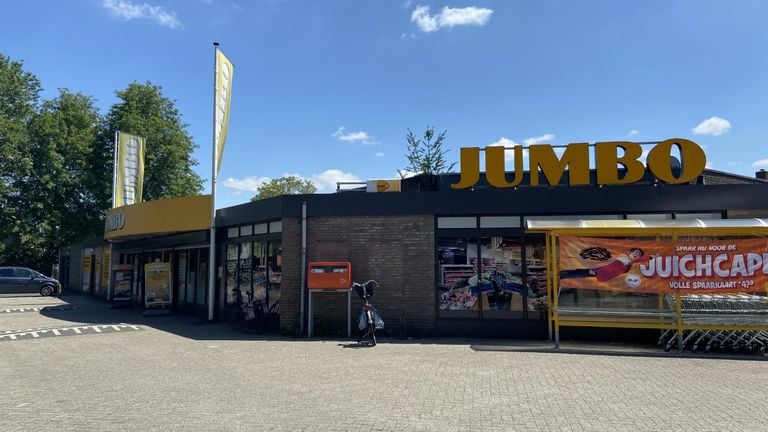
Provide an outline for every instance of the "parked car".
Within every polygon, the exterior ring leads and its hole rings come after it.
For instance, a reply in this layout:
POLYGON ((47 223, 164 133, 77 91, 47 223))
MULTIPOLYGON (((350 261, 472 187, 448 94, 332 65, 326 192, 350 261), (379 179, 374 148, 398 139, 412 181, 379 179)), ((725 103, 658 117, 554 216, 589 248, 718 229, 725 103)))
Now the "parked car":
POLYGON ((0 294, 17 293, 38 293, 42 296, 52 296, 59 295, 61 291, 61 285, 58 280, 45 276, 40 273, 30 269, 21 267, 0 267, 0 294))

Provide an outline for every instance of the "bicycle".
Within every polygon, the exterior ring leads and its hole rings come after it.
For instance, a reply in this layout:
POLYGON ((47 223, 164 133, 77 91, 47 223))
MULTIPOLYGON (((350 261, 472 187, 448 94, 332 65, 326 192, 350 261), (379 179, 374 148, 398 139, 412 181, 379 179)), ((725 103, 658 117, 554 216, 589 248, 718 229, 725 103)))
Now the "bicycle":
POLYGON ((233 328, 238 329, 242 328, 244 326, 245 322, 244 308, 245 302, 243 298, 242 291, 238 288, 233 288, 232 293, 234 297, 234 300, 229 311, 229 317, 228 321, 233 328), (234 316, 232 315, 234 312, 234 316))
POLYGON ((265 300, 255 300, 253 291, 247 291, 248 300, 242 307, 245 324, 245 328, 244 333, 248 333, 252 329, 260 334, 264 332, 265 324, 265 314, 266 304, 265 300))
POLYGON ((264 301, 254 301, 254 293, 250 290, 246 291, 247 301, 244 298, 242 292, 239 288, 234 288, 232 291, 234 298, 230 312, 230 318, 234 312, 234 319, 228 320, 233 328, 240 330, 247 334, 251 329, 256 329, 259 333, 263 332, 264 301))
POLYGON ((374 306, 368 300, 374 294, 374 288, 378 287, 378 283, 372 279, 362 284, 352 282, 351 289, 355 289, 360 298, 364 303, 361 308, 361 312, 358 319, 358 328, 365 331, 363 335, 358 339, 358 343, 373 346, 377 345, 375 332, 377 328, 379 329, 383 328, 384 323, 374 306))

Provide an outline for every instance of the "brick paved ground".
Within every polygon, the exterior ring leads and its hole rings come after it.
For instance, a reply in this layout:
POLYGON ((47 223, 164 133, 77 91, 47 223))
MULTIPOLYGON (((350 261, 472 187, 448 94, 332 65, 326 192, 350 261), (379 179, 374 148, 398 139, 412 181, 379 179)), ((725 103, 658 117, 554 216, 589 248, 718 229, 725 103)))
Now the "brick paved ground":
POLYGON ((37 297, 0 298, 0 309, 69 304, 73 309, 0 313, 0 337, 10 330, 71 328, 123 323, 133 324, 141 330, 83 331, 79 334, 57 336, 49 332, 28 338, 0 341, 0 431, 220 431, 235 430, 389 431, 626 430, 758 431, 768 429, 768 364, 762 361, 748 361, 475 351, 463 340, 424 340, 407 343, 383 343, 374 348, 344 348, 345 341, 312 341, 243 337, 224 325, 202 325, 185 316, 141 318, 136 311, 108 311, 107 305, 83 297, 65 297, 61 300, 37 297))

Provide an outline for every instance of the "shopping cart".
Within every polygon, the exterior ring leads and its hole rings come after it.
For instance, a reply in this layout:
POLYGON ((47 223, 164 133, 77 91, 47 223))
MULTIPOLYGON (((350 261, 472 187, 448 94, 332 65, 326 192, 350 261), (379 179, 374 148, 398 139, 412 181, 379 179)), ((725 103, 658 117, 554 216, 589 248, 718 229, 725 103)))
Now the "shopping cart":
MULTIPOLYGON (((768 346, 768 331, 758 329, 768 327, 768 296, 753 294, 689 294, 681 296, 682 316, 683 326, 699 328, 683 331, 682 337, 678 339, 676 329, 665 330, 659 338, 658 342, 666 352, 677 346, 681 351, 689 347, 693 353, 701 349, 705 351, 724 351, 754 353, 765 353, 768 346), (742 329, 729 330, 722 327, 741 327, 742 329)), ((667 303, 674 304, 674 296, 667 296, 667 303)))

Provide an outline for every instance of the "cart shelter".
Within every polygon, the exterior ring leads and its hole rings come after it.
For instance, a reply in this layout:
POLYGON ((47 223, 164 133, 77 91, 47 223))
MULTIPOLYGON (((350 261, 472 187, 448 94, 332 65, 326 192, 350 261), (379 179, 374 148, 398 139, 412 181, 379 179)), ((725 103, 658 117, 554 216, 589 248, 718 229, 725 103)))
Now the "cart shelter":
POLYGON ((765 351, 768 341, 768 218, 716 220, 593 220, 527 221, 528 231, 546 233, 548 317, 550 337, 559 348, 561 327, 583 327, 657 329, 663 333, 659 340, 669 349, 676 345, 681 352, 688 346, 694 350, 706 343, 708 349, 713 342, 722 346, 760 348, 765 351))

